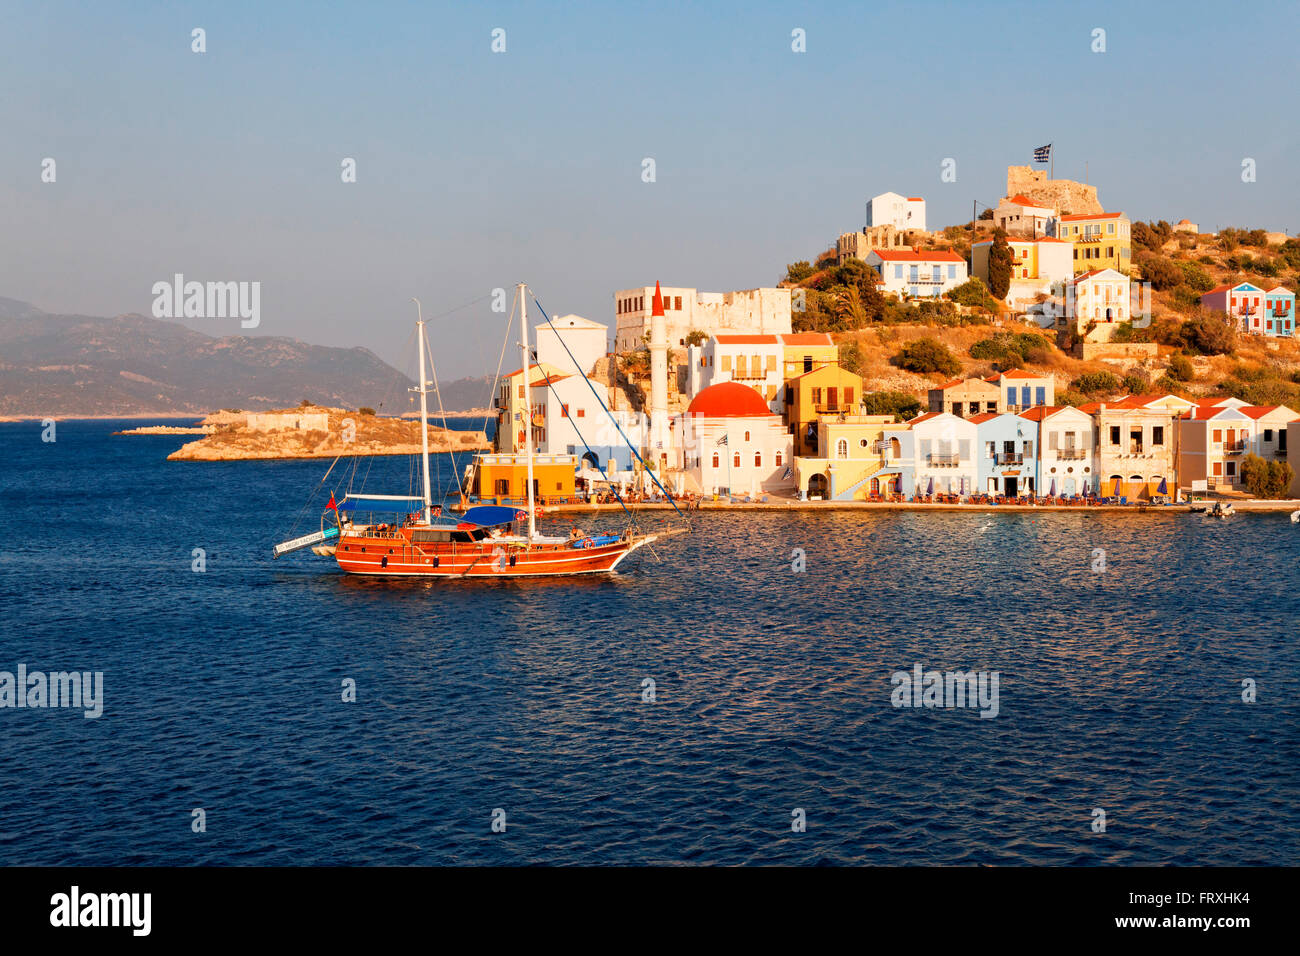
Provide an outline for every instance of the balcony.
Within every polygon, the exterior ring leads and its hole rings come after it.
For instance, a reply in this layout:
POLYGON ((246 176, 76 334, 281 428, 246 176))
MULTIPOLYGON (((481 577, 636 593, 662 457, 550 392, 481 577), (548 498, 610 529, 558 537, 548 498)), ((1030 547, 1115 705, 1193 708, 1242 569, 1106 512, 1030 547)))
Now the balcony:
POLYGON ((932 467, 957 467, 960 463, 960 456, 957 454, 931 454, 927 456, 928 465, 932 467))
POLYGON ((831 404, 827 403, 819 403, 814 405, 814 410, 818 414, 836 415, 849 412, 853 410, 853 406, 842 403, 831 404))
POLYGON ((738 370, 732 373, 732 381, 762 381, 766 379, 769 373, 763 370, 738 370))
POLYGON ((1234 442, 1225 442, 1222 446, 1222 453, 1226 455, 1231 455, 1244 454, 1247 450, 1247 443, 1243 441, 1238 441, 1234 442))
POLYGON ((994 454, 994 463, 999 466, 1010 465, 1019 465, 1023 464, 1023 453, 1008 453, 1004 452, 994 454))
POLYGON ((1066 449, 1057 450, 1056 455, 1057 459, 1066 461, 1075 460, 1083 460, 1089 457, 1089 453, 1083 449, 1077 448, 1064 448, 1066 449))

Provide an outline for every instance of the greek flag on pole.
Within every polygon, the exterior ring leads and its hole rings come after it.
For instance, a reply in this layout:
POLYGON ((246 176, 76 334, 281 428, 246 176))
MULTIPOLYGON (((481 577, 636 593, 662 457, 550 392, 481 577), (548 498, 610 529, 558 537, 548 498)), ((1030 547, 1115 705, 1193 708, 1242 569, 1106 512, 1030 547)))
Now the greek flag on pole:
POLYGON ((715 445, 718 446, 724 445, 728 445, 728 435, 724 434, 721 438, 716 441, 715 445))
POLYGON ((1048 144, 1034 149, 1034 162, 1039 163, 1048 163, 1050 159, 1050 155, 1052 144, 1048 144))

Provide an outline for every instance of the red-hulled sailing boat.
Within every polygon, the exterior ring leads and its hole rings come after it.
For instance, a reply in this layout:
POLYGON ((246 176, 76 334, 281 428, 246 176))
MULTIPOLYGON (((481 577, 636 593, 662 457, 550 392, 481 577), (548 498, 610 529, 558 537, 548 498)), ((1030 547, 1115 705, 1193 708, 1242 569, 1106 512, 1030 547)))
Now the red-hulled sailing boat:
MULTIPOLYGON (((272 551, 275 557, 308 547, 320 556, 333 556, 344 572, 374 576, 451 578, 504 578, 612 573, 629 554, 665 535, 657 533, 585 534, 574 529, 567 537, 542 535, 537 532, 533 484, 532 428, 524 428, 528 496, 526 509, 489 505, 472 506, 460 514, 446 515, 432 504, 427 426, 427 395, 433 383, 425 377, 426 327, 421 315, 417 322, 419 357, 419 387, 422 441, 422 497, 350 494, 337 504, 332 495, 318 532, 278 544, 272 551), (326 526, 332 512, 337 524, 326 526)), ((530 365, 525 284, 518 284, 524 368, 530 365)), ((532 408, 527 374, 523 378, 523 408, 532 408)))

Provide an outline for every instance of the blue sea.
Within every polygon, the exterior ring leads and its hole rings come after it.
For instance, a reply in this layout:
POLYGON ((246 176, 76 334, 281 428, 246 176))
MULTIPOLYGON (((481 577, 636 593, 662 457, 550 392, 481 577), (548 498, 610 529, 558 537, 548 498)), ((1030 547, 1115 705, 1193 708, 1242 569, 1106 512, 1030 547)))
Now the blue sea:
MULTIPOLYGON (((0 500, 6 532, 0 551, 0 670, 102 671, 103 716, 87 720, 78 709, 0 709, 0 864, 1296 864, 1300 843, 1299 529, 1283 515, 1240 515, 1221 522, 1182 514, 837 512, 691 514, 692 533, 670 538, 612 579, 455 584, 351 579, 308 551, 272 561, 271 544, 316 527, 324 499, 347 486, 343 461, 322 485, 329 461, 177 463, 164 458, 189 437, 112 437, 111 432, 140 422, 62 421, 50 443, 37 423, 0 424, 0 500), (893 707, 894 673, 922 670, 998 672, 998 716, 970 708, 893 707)), ((406 492, 414 471, 406 457, 365 460, 353 478, 372 492, 406 492)), ((656 511, 637 518, 644 528, 680 523, 656 511)), ((449 484, 453 463, 439 459, 438 481, 449 484)), ((622 526, 615 515, 583 527, 622 526)))

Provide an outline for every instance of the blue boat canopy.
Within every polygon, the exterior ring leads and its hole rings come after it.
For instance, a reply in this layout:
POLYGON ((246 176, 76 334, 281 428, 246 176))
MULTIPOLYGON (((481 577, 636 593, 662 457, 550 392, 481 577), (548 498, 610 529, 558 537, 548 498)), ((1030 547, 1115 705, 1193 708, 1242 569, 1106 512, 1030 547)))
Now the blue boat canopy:
POLYGON ((401 513, 422 511, 423 507, 423 499, 416 497, 369 495, 349 495, 338 506, 338 511, 360 511, 401 513))
POLYGON ((469 508, 461 517, 463 521, 485 527, 497 526, 520 520, 520 515, 526 516, 526 512, 511 507, 492 505, 482 505, 469 508))

